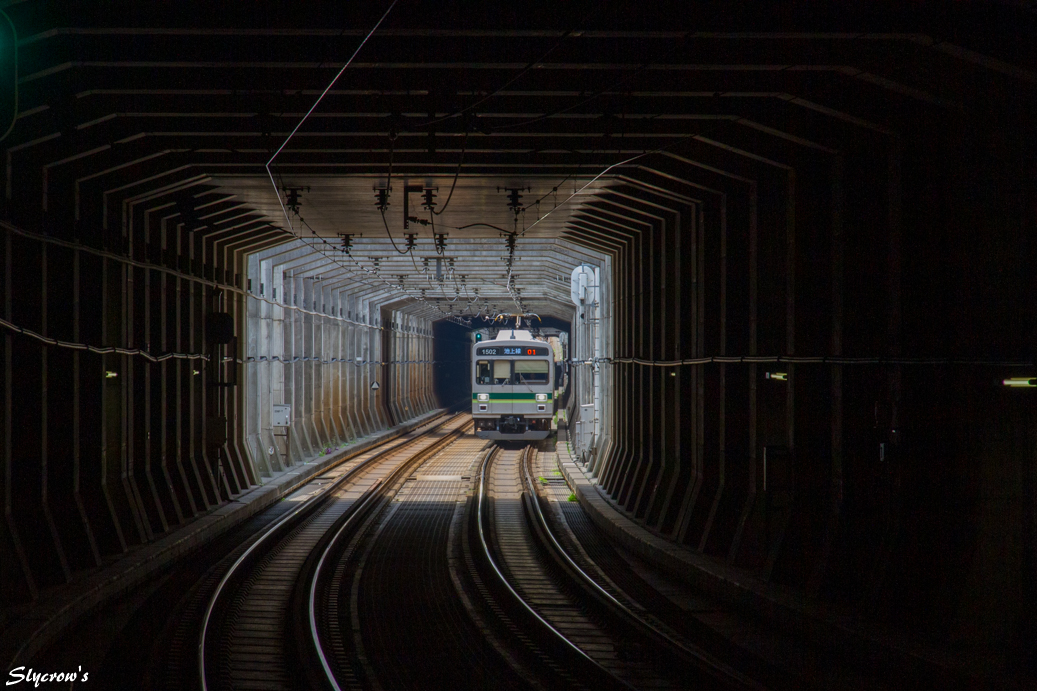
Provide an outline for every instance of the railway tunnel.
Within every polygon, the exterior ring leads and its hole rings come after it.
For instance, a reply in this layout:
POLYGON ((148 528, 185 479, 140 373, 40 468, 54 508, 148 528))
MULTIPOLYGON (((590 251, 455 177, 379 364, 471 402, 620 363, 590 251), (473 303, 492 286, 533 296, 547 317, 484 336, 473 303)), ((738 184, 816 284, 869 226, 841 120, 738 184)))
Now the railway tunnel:
POLYGON ((566 413, 557 433, 589 511, 646 561, 679 551, 688 582, 778 628, 901 651, 914 662, 991 685, 1032 683, 1037 670, 1037 445, 1034 289, 1037 136, 1037 12, 1030 2, 828 4, 473 3, 100 3, 8 0, 0 26, 3 86, 2 345, 0 648, 11 668, 44 653, 69 628, 232 528, 249 497, 287 476, 305 475, 381 434, 415 425, 437 410, 470 405, 473 334, 500 329, 499 316, 565 335, 566 413))

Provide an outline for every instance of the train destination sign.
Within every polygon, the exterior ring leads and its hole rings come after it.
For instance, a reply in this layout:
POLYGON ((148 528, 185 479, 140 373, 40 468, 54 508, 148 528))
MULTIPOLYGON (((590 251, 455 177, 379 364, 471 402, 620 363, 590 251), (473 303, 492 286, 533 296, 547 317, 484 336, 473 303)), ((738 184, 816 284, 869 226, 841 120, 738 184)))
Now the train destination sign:
POLYGON ((477 355, 482 356, 548 356, 551 350, 545 346, 498 346, 496 347, 481 347, 477 349, 477 355))

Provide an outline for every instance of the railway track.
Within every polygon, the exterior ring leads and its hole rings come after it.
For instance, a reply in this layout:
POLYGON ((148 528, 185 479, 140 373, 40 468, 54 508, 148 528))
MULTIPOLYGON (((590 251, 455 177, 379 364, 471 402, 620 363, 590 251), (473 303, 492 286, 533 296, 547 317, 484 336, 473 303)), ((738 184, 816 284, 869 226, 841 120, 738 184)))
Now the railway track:
MULTIPOLYGON (((812 682, 769 664, 721 636, 664 594, 673 584, 652 580, 652 574, 636 571, 592 521, 577 502, 568 500, 574 491, 567 483, 552 454, 536 454, 528 463, 528 483, 535 490, 542 519, 569 559, 573 560, 586 579, 651 628, 656 637, 663 636, 673 641, 662 645, 677 645, 685 655, 701 655, 707 658, 707 663, 738 670, 747 677, 770 689, 817 688, 812 682)), ((693 613, 701 611, 720 614, 715 607, 698 599, 685 603, 693 613)), ((688 598, 689 594, 682 590, 671 595, 688 598)))
POLYGON ((303 576, 304 568, 333 532, 366 507, 404 472, 460 436, 464 427, 471 425, 468 415, 458 415, 426 432, 410 435, 401 443, 367 452, 319 476, 286 500, 299 502, 299 507, 284 516, 249 545, 226 571, 210 597, 202 620, 198 644, 198 677, 201 689, 293 689, 311 685, 307 682, 320 675, 300 661, 300 652, 308 649, 314 628, 299 625, 310 616, 299 613, 299 588, 309 580, 303 576))
POLYGON ((533 469, 536 451, 528 447, 521 449, 501 449, 487 456, 479 474, 476 519, 477 545, 491 591, 507 620, 524 625, 526 644, 536 647, 534 655, 554 661, 550 666, 557 679, 555 684, 588 688, 694 688, 761 689, 758 684, 654 621, 613 586, 606 590, 568 553, 544 512, 533 469))
POLYGON ((131 687, 177 690, 192 685, 202 689, 363 689, 462 688, 512 689, 715 688, 760 689, 847 687, 843 684, 810 684, 748 656, 669 600, 657 584, 617 553, 575 502, 566 501, 570 491, 549 453, 541 455, 532 448, 500 448, 466 433, 471 424, 466 414, 438 423, 345 462, 315 479, 239 532, 213 544, 220 554, 174 578, 164 587, 187 595, 155 597, 156 602, 178 602, 174 609, 154 609, 143 618, 169 621, 149 634, 127 634, 115 649, 128 651, 105 663, 111 688, 131 687), (134 654, 154 634, 151 655, 134 654))
MULTIPOLYGON (((200 621, 196 658, 199 689, 236 689, 587 688, 759 688, 707 656, 690 653, 684 640, 668 641, 671 631, 646 632, 641 614, 619 588, 610 586, 604 597, 572 571, 593 571, 584 552, 567 564, 572 535, 553 537, 557 529, 539 503, 546 491, 565 491, 537 481, 543 471, 531 446, 521 450, 493 447, 469 434, 470 418, 460 415, 388 448, 370 451, 314 479, 283 503, 297 503, 258 536, 228 555, 233 565, 208 572, 186 607, 190 621, 200 621), (611 598, 634 612, 619 613, 611 598)), ((186 618, 177 627, 173 640, 185 649, 186 618)))
POLYGON ((357 521, 356 529, 340 530, 322 555, 310 596, 310 610, 324 652, 330 688, 410 689, 419 688, 478 688, 511 689, 528 688, 503 661, 469 618, 452 582, 453 537, 467 501, 473 471, 486 442, 468 434, 424 459, 419 466, 400 476, 386 492, 391 501, 383 501, 357 521))

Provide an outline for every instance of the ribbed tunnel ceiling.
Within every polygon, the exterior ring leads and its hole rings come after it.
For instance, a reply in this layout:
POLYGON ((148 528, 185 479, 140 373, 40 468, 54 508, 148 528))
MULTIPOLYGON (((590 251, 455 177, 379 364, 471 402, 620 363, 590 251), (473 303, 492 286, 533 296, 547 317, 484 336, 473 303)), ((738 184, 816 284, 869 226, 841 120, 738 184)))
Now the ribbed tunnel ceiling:
MULTIPOLYGON (((980 669, 970 651, 1015 648, 1019 668, 1033 670, 1035 519, 1033 359, 1037 138, 1037 13, 1034 2, 652 2, 454 3, 408 0, 369 2, 0 0, 19 36, 5 41, 0 17, 0 83, 17 68, 17 91, 0 89, 3 186, 0 203, 1 418, 0 653, 19 606, 34 626, 47 589, 69 583, 92 599, 97 566, 159 540, 273 477, 471 395, 472 328, 498 313, 531 312, 569 336, 565 353, 566 436, 601 490, 635 522, 685 548, 831 608, 819 639, 844 626, 848 611, 910 631, 917 622, 963 664, 980 669), (601 278, 574 307, 569 276, 582 263, 601 278), (274 407, 292 406, 291 435, 273 435, 274 407), (438 215, 421 206, 430 188, 438 215), (375 203, 388 186, 384 220, 375 203)), ((753 600, 783 627, 801 616, 772 608, 770 596, 753 600)))
MULTIPOLYGON (((53 2, 7 2, 21 33, 19 119, 9 138, 7 195, 12 220, 23 227, 75 225, 80 241, 113 249, 122 245, 117 220, 128 207, 204 239, 247 250, 292 239, 284 230, 321 245, 325 260, 308 270, 323 277, 342 272, 380 292, 390 291, 424 316, 523 311, 569 316, 567 273, 583 260, 597 263, 633 230, 717 191, 715 180, 751 179, 750 165, 787 167, 793 157, 828 156, 893 135, 927 117, 1002 117, 987 96, 1031 92, 1037 83, 1023 21, 1006 35, 1004 7, 960 7, 954 16, 921 8, 889 18, 876 8, 824 15, 767 5, 738 11, 723 3, 644 8, 632 3, 476 6, 401 1, 395 5, 271 167, 277 188, 301 188, 296 212, 286 219, 264 166, 376 24, 389 4, 308 5, 257 2, 215 10, 203 2, 169 5, 53 2), (411 187, 408 213, 446 233, 446 248, 436 253, 430 225, 403 227, 405 187, 411 187), (384 227, 376 209, 374 187, 385 185, 391 168, 393 183, 384 227), (430 219, 419 188, 431 186, 445 215, 430 219), (412 256, 397 254, 385 231, 404 249, 404 232, 416 234, 412 256), (507 265, 506 231, 518 231, 513 267, 507 265), (522 189, 517 214, 508 205, 507 187, 522 189), (340 234, 355 234, 349 259, 341 250, 340 234)), ((222 276, 244 288, 243 276, 222 276)))
POLYGON ((340 272, 383 287, 388 283, 414 299, 404 300, 405 311, 441 318, 446 314, 485 314, 527 312, 565 316, 571 311, 569 275, 575 263, 573 251, 557 243, 572 214, 606 184, 579 177, 558 178, 457 175, 456 184, 453 177, 394 177, 384 217, 376 206, 376 190, 388 185, 388 176, 303 176, 290 173, 277 177, 284 187, 300 189, 297 209, 283 209, 269 179, 250 176, 213 178, 219 194, 229 194, 227 203, 260 213, 287 232, 296 232, 311 243, 322 237, 320 247, 333 259, 320 274, 327 281, 340 272), (423 206, 425 188, 434 191, 435 215, 423 206), (349 234, 350 257, 343 256, 343 236, 349 234), (518 205, 509 207, 510 190, 518 190, 518 205), (509 232, 516 235, 513 255, 506 238, 509 232), (438 251, 434 235, 445 235, 438 251))

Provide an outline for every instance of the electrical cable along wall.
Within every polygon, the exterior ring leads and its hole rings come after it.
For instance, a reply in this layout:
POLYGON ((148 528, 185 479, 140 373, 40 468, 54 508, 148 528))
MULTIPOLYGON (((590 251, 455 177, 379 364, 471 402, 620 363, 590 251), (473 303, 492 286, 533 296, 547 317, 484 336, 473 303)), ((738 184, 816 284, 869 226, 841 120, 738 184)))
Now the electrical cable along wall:
POLYGON ((831 601, 974 654, 1008 657, 1031 669, 1037 597, 1033 270, 1037 255, 1035 14, 1030 3, 844 3, 823 14, 806 4, 758 3, 744 13, 725 2, 556 4, 558 12, 502 12, 492 3, 296 3, 289 14, 274 0, 231 3, 36 0, 3 6, 20 38, 0 44, 0 185, 0 617, 132 547, 155 540, 294 463, 471 393, 468 331, 505 312, 571 323, 574 422, 593 429, 578 442, 602 488, 631 516, 674 541, 798 592, 822 609, 831 601), (568 273, 583 263, 602 270, 596 332, 573 314, 568 273), (292 406, 288 437, 274 437, 273 404, 292 406))
MULTIPOLYGON (((1007 605, 999 590, 967 586, 992 578, 1018 595, 1028 590, 1031 547, 1013 549, 1032 537, 1032 482, 1034 406, 1001 381, 1033 369, 1027 340, 1034 319, 1020 312, 1028 290, 1020 272, 1022 256, 1003 253, 1035 232, 1033 212, 1012 216, 1022 198, 1034 200, 1033 185, 1005 185, 1003 169, 1018 170, 1034 143, 1015 136, 1013 149, 986 132, 986 139, 945 140, 931 128, 918 137, 904 137, 865 122, 815 128, 812 141, 769 142, 763 137, 741 138, 730 128, 616 170, 616 181, 570 219, 565 239, 608 254, 612 262, 612 355, 596 364, 612 373, 613 442, 591 465, 601 486, 629 515, 681 543, 823 602, 829 600, 942 636, 951 626, 977 645, 1019 637, 1004 622, 1024 623, 1033 613, 1007 605), (962 217, 996 230, 987 243, 970 234, 962 217), (989 262, 998 263, 997 279, 982 279, 989 262), (975 527, 1001 515, 996 531, 975 527), (929 194, 945 202, 933 207, 929 194)), ((962 123, 945 116, 952 132, 962 123)))
MULTIPOLYGON (((254 485, 258 478, 237 436, 239 395, 228 385, 242 356, 231 343, 244 302, 234 251, 223 253, 225 245, 254 228, 248 224, 211 242, 203 242, 206 232, 178 211, 177 200, 205 195, 205 188, 190 182, 145 195, 107 197, 114 221, 108 228, 90 223, 74 225, 76 235, 40 235, 5 222, 0 229, 4 292, 3 365, 4 411, 2 420, 5 510, 2 579, 6 605, 35 597, 42 588, 71 580, 77 571, 101 564, 104 558, 152 540, 254 485), (230 331, 215 340, 208 319, 215 311, 227 313, 230 331)), ((220 224, 221 209, 211 209, 210 223, 220 224)), ((51 198, 51 214, 56 212, 60 199, 51 198)))

